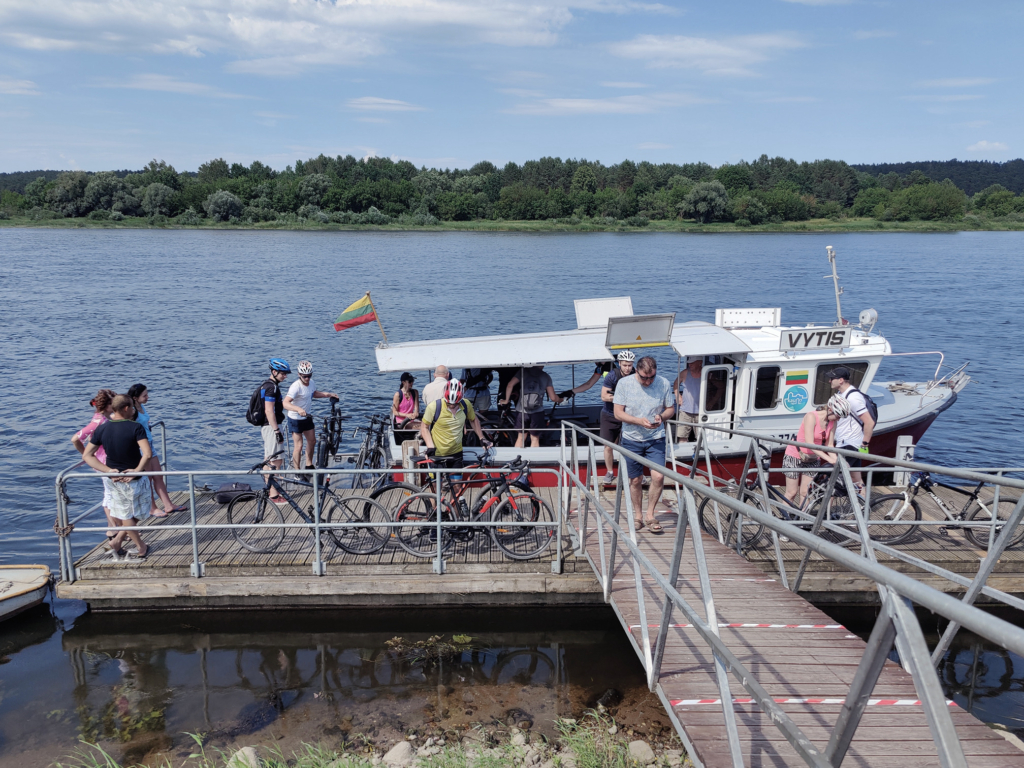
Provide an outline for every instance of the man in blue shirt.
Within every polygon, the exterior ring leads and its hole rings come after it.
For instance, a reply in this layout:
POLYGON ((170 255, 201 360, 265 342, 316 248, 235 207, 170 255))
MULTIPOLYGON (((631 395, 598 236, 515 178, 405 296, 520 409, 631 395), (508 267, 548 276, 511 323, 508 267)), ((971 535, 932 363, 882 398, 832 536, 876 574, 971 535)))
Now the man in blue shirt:
MULTIPOLYGON (((615 418, 622 423, 621 447, 663 468, 666 460, 664 421, 672 418, 675 412, 674 396, 669 381, 657 375, 657 363, 652 357, 642 357, 636 364, 636 373, 618 382, 613 399, 615 418)), ((646 525, 652 533, 661 534, 663 529, 654 517, 655 509, 663 491, 664 475, 652 469, 646 518, 642 518, 642 488, 644 465, 630 458, 625 458, 635 519, 635 530, 639 531, 646 525)))

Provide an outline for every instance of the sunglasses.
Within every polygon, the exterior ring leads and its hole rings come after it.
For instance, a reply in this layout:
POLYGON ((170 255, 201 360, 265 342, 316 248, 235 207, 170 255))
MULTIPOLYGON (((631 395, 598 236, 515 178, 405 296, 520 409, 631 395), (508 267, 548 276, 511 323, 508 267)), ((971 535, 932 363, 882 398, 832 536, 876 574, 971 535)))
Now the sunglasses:
POLYGON ((311 374, 298 374, 299 379, 300 378, 304 378, 306 379, 311 378, 311 374))
POLYGON ((644 375, 638 371, 636 375, 642 381, 651 381, 655 379, 657 374, 653 373, 648 376, 644 375))

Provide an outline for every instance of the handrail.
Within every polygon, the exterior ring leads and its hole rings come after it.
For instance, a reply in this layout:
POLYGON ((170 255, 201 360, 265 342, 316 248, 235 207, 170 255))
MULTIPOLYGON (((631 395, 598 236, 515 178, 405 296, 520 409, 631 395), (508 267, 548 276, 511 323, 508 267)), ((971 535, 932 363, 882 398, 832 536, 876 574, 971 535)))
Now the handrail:
POLYGON ((940 372, 944 362, 944 353, 940 351, 922 351, 920 352, 889 353, 884 357, 904 356, 917 356, 938 354, 940 358, 933 380, 938 380, 940 372))
MULTIPOLYGON (((641 612, 646 598, 639 582, 640 569, 647 572, 664 593, 666 601, 656 647, 652 650, 646 632, 643 637, 643 657, 650 687, 666 700, 658 682, 663 645, 672 607, 682 610, 719 661, 747 689, 808 765, 840 765, 858 724, 862 710, 894 641, 913 678, 933 731, 942 766, 966 765, 916 617, 903 602, 909 599, 1016 653, 1024 653, 1024 630, 978 609, 967 600, 959 600, 875 561, 873 556, 859 556, 816 535, 826 506, 823 502, 811 531, 744 503, 672 469, 654 463, 568 422, 563 428, 561 469, 581 496, 580 530, 574 536, 604 585, 614 567, 614 550, 620 540, 633 564, 641 612), (789 539, 803 547, 875 582, 882 600, 883 609, 827 749, 822 755, 756 683, 756 676, 740 664, 712 630, 713 615, 703 621, 673 587, 675 573, 668 579, 657 570, 636 544, 635 535, 618 526, 623 494, 630 514, 631 502, 618 479, 615 517, 605 510, 597 493, 591 491, 580 477, 575 452, 580 437, 590 444, 612 448, 620 462, 627 458, 663 475, 684 491, 676 502, 680 520, 673 557, 673 570, 679 562, 688 521, 706 602, 709 598, 710 584, 705 588, 707 563, 697 543, 700 536, 694 497, 696 493, 789 539), (595 511, 600 552, 598 564, 586 547, 588 512, 595 511), (612 559, 606 563, 604 528, 612 532, 612 559)), ((863 457, 858 452, 836 451, 840 456, 826 495, 830 497, 836 476, 841 473, 851 488, 849 458, 863 457)), ((1011 532, 1024 514, 1024 502, 1020 502, 995 543, 997 549, 1008 542, 1011 532)), ((872 553, 863 509, 852 501, 865 553, 872 553)), ((937 470, 950 475, 950 468, 869 456, 912 469, 937 470)), ((722 696, 727 732, 731 731, 728 687, 722 696)), ((753 444, 748 451, 748 463, 762 473, 760 458, 753 455, 753 444)), ((734 764, 743 764, 736 748, 729 744, 734 764)), ((980 475, 987 481, 1016 482, 988 475, 980 475)), ((981 591, 976 579, 967 593, 981 591)), ((979 477, 978 473, 958 472, 967 478, 979 477)), ((785 444, 808 445, 789 440, 785 444)), ((762 441, 761 435, 746 435, 762 441)), ((695 466, 700 457, 695 449, 695 466)))

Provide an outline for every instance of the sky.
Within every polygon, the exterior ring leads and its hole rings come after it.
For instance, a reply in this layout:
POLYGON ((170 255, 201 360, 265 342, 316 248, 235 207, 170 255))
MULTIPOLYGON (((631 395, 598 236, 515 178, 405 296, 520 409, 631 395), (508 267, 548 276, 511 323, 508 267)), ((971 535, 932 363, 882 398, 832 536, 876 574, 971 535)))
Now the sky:
POLYGON ((830 158, 856 163, 962 159, 1007 160, 1024 155, 1024 100, 1019 89, 1024 63, 1024 1, 889 0, 730 0, 656 3, 612 0, 0 0, 0 171, 47 169, 136 169, 156 158, 188 171, 213 157, 248 164, 257 159, 279 169, 317 154, 390 157, 432 167, 466 168, 483 159, 502 164, 550 156, 622 161, 730 163, 764 154, 807 160, 830 158))

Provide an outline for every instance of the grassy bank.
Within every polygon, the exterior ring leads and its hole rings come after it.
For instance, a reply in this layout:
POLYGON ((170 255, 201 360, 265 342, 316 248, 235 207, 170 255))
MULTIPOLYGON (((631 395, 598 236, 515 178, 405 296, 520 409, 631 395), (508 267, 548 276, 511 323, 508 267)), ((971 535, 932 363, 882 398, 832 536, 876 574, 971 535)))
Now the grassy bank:
MULTIPOLYGON (((192 735, 196 748, 181 762, 162 757, 144 764, 154 768, 492 768, 638 768, 649 766, 671 768, 691 765, 677 741, 665 743, 629 740, 609 718, 590 715, 582 722, 566 719, 558 721, 558 737, 550 741, 527 730, 513 729, 499 733, 485 729, 474 729, 465 733, 439 731, 431 735, 411 735, 405 740, 392 745, 375 745, 355 734, 336 746, 308 743, 288 756, 275 747, 245 746, 224 750, 209 746, 201 735, 192 735)), ((54 764, 56 768, 123 768, 123 764, 98 745, 86 744, 74 754, 54 764)))
POLYGON ((415 226, 399 224, 375 225, 347 225, 309 221, 242 224, 204 222, 194 226, 185 226, 168 219, 126 218, 121 221, 96 221, 84 218, 35 220, 24 216, 0 220, 0 227, 9 228, 114 229, 240 230, 345 231, 522 232, 667 232, 690 233, 734 233, 767 232, 771 233, 846 232, 943 232, 970 231, 1024 231, 1024 222, 970 217, 955 221, 929 221, 883 222, 871 218, 815 219, 805 221, 743 226, 730 222, 702 224, 686 220, 652 220, 644 227, 629 226, 623 221, 612 222, 589 220, 498 221, 484 220, 457 222, 441 222, 432 226, 415 226))

